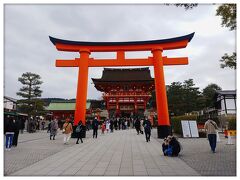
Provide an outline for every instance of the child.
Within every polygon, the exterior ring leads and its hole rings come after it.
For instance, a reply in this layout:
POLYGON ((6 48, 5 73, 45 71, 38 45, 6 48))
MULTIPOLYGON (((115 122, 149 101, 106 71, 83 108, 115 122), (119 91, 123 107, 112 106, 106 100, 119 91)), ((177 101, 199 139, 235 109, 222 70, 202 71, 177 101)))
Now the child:
POLYGON ((166 137, 168 138, 164 138, 164 141, 162 145, 162 149, 164 156, 166 156, 170 155, 171 151, 171 147, 169 147, 169 143, 171 139, 171 136, 166 137))
POLYGON ((104 134, 105 128, 105 123, 103 122, 101 127, 102 131, 102 134, 104 134))

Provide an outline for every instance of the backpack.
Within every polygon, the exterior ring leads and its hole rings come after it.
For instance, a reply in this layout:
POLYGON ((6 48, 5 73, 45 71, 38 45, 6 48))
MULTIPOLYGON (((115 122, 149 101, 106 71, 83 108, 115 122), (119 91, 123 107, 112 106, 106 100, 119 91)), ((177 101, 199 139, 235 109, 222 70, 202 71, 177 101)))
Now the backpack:
POLYGON ((77 127, 75 131, 78 133, 81 132, 82 129, 80 125, 78 126, 77 127))

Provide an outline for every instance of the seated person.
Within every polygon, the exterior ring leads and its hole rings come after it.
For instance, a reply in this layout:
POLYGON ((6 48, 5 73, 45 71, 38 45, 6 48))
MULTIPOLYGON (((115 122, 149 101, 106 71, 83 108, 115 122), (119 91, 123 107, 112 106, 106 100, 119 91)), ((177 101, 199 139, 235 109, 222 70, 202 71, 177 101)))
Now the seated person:
POLYGON ((162 149, 164 156, 168 156, 171 155, 172 149, 173 148, 169 145, 170 139, 171 141, 171 136, 166 137, 168 138, 164 138, 164 141, 162 145, 162 149))
POLYGON ((181 149, 181 145, 180 144, 174 136, 168 136, 168 137, 164 139, 164 143, 162 145, 162 149, 164 156, 178 156, 179 153, 181 149))
POLYGON ((178 155, 181 150, 181 146, 178 140, 173 136, 171 139, 171 142, 170 140, 169 144, 172 148, 172 156, 178 156, 178 155))

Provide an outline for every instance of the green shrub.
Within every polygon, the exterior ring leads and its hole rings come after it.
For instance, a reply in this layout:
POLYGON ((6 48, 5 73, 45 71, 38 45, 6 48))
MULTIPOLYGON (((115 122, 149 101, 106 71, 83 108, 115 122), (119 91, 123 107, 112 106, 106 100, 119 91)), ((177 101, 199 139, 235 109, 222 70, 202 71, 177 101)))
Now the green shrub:
POLYGON ((228 130, 236 130, 236 117, 229 117, 227 118, 228 122, 228 130))
POLYGON ((174 133, 179 134, 183 135, 182 134, 182 131, 181 120, 197 120, 197 116, 195 115, 185 115, 181 116, 175 116, 171 118, 171 122, 172 128, 174 133))

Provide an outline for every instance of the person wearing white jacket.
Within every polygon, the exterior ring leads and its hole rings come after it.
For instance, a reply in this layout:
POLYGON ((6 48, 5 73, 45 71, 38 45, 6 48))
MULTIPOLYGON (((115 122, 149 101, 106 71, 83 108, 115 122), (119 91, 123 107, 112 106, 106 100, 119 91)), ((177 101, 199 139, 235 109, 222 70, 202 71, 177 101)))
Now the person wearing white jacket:
POLYGON ((110 123, 108 119, 106 122, 106 130, 108 134, 110 127, 110 123))

